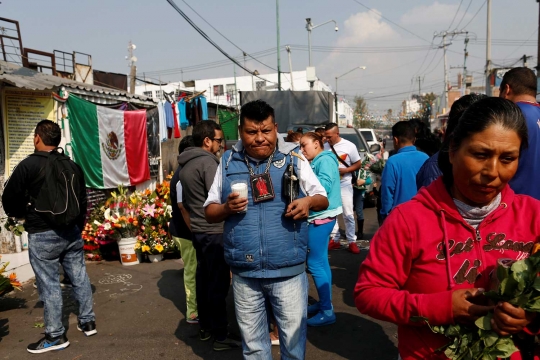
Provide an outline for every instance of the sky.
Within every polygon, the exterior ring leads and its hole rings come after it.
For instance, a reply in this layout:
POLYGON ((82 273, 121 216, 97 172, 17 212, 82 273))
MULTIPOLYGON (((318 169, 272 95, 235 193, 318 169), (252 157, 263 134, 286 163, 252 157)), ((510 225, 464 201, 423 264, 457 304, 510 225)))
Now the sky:
MULTIPOLYGON (((311 18, 314 26, 334 19, 340 31, 335 32, 333 22, 312 30, 312 62, 320 79, 334 88, 336 78, 359 66, 366 66, 365 70, 357 69, 338 79, 338 94, 348 99, 364 95, 372 112, 385 113, 387 109, 398 110, 402 101, 418 93, 418 76, 420 80, 420 91, 442 94, 444 81, 442 38, 433 35, 446 31, 469 31, 467 70, 474 75, 473 85, 484 85, 483 71, 486 59, 486 29, 487 17, 486 0, 279 0, 279 12, 281 71, 289 72, 289 65, 285 45, 291 45, 291 60, 295 71, 304 70, 308 64, 306 18, 311 18)), ((58 50, 91 54, 94 69, 128 74, 127 47, 130 40, 136 45, 137 75, 164 81, 176 81, 233 76, 235 66, 189 25, 166 0, 0 0, 0 17, 19 20, 24 47, 47 51, 58 50)), ((227 53, 235 57, 250 70, 256 70, 261 74, 274 72, 277 67, 276 0, 203 0, 174 0, 177 6, 215 42, 227 53), (249 54, 244 61, 243 52, 249 54)), ((519 60, 523 55, 532 56, 528 63, 529 68, 537 65, 538 3, 534 0, 492 0, 492 59, 495 68, 521 64, 519 60)), ((464 35, 447 38, 447 59, 450 81, 455 84, 464 61, 464 35)), ((244 75, 245 71, 237 67, 236 75, 244 75)))

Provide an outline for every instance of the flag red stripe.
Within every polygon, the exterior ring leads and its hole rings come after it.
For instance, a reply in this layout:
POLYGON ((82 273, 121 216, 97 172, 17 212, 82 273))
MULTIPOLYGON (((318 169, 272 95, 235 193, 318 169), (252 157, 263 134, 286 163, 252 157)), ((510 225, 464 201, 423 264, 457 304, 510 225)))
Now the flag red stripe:
POLYGON ((149 165, 147 143, 146 110, 138 110, 134 111, 124 111, 124 131, 126 158, 128 167, 128 171, 131 185, 138 184, 150 179, 149 165))

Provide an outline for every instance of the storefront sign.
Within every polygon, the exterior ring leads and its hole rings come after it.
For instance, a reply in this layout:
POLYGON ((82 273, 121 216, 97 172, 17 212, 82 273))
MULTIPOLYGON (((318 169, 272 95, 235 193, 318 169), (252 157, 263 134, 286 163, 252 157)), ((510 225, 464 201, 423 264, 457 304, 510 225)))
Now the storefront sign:
POLYGON ((37 91, 7 88, 4 92, 4 97, 3 101, 4 107, 4 134, 6 154, 5 155, 6 166, 5 168, 6 176, 10 175, 16 165, 30 154, 34 152, 34 145, 33 143, 35 127, 40 120, 47 119, 54 121, 54 100, 52 99, 50 91, 37 91))

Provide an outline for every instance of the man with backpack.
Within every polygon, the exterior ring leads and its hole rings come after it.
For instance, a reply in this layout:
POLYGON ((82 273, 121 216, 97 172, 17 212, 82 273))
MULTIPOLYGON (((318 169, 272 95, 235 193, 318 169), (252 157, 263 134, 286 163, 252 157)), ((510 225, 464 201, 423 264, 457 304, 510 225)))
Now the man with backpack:
POLYGON ((93 303, 91 285, 86 271, 81 233, 85 218, 87 207, 86 189, 83 173, 79 166, 69 159, 58 146, 61 140, 61 130, 57 124, 49 120, 41 120, 36 127, 34 137, 35 152, 18 164, 4 188, 2 201, 6 215, 25 219, 25 229, 29 234, 29 253, 30 263, 35 274, 40 298, 44 305, 45 337, 27 347, 29 353, 42 353, 66 348, 69 344, 62 321, 62 294, 58 270, 61 263, 73 285, 73 294, 79 305, 78 325, 77 329, 89 336, 96 334, 95 317, 92 307, 93 303))

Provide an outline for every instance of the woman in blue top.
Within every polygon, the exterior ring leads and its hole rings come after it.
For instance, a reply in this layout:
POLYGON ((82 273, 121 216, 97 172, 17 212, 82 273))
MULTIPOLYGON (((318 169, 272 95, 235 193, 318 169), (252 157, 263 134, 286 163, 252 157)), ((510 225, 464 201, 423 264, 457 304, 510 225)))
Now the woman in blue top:
POLYGON ((342 213, 339 164, 335 155, 329 151, 324 151, 322 136, 314 132, 309 132, 302 136, 300 144, 303 155, 311 162, 311 166, 327 193, 329 205, 326 210, 318 212, 310 212, 308 219, 309 225, 307 267, 313 278, 319 297, 319 302, 308 307, 308 314, 317 314, 306 321, 308 326, 322 326, 334 323, 336 319, 331 301, 332 293, 332 279, 330 266, 328 260, 328 243, 331 232, 336 222, 336 216, 342 213))

